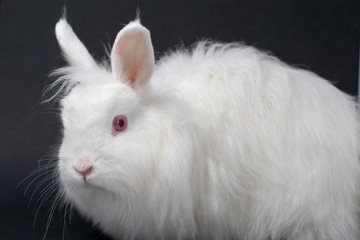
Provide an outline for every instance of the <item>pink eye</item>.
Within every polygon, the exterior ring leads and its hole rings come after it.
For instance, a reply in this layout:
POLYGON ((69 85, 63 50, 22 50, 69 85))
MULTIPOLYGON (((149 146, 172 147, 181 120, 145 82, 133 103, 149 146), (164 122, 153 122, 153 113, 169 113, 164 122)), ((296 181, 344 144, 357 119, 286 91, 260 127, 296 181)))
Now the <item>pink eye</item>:
POLYGON ((113 134, 116 134, 117 132, 124 131, 126 129, 127 125, 127 117, 124 115, 118 115, 114 117, 113 122, 113 134))

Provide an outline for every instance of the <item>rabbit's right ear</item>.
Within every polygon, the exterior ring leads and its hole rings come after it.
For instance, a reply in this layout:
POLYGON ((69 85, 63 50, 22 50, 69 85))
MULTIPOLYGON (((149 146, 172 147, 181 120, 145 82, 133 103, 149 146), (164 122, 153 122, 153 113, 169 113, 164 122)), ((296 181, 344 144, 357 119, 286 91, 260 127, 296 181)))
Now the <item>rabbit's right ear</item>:
POLYGON ((92 68, 98 65, 96 63, 86 48, 73 31, 71 27, 63 16, 57 23, 55 29, 56 36, 59 44, 63 52, 66 59, 70 65, 75 67, 82 68, 92 68))
POLYGON ((136 91, 140 91, 150 80, 153 74, 154 68, 154 53, 149 30, 142 26, 139 19, 137 19, 127 25, 118 33, 113 46, 111 54, 111 61, 112 71, 115 78, 126 83, 136 91))

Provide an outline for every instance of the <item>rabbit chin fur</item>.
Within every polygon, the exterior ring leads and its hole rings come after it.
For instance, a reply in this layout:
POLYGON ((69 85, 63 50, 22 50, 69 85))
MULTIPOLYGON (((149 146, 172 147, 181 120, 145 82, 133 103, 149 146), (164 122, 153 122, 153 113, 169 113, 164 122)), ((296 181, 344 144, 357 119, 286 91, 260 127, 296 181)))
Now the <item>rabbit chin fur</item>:
MULTIPOLYGON (((146 69, 139 75, 145 79, 143 85, 130 84, 127 73, 114 75, 115 57, 111 58, 112 71, 88 59, 82 67, 80 59, 90 57, 84 47, 73 56, 61 40, 75 38, 74 34, 63 18, 67 32, 59 41, 70 63, 79 63, 59 70, 62 88, 70 83, 72 87, 61 99, 63 139, 59 154, 59 175, 62 195, 66 201, 72 204, 88 219, 105 232, 116 239, 234 239, 358 239, 359 169, 359 124, 355 102, 325 80, 310 72, 291 67, 251 47, 242 45, 201 42, 190 50, 177 50, 165 56, 152 66, 152 45, 139 21, 132 22, 119 33, 112 54, 123 53, 119 48, 135 42, 116 43, 124 37, 140 37, 146 49, 126 56, 140 56, 146 69), (86 183, 74 169, 77 159, 88 156, 94 166, 86 183), (123 113, 129 118, 127 130, 112 135, 112 118, 123 113), (142 27, 138 34, 136 27, 142 27)), ((123 58, 119 63, 124 72, 128 70, 123 58)), ((57 26, 60 35, 62 26, 57 26)))

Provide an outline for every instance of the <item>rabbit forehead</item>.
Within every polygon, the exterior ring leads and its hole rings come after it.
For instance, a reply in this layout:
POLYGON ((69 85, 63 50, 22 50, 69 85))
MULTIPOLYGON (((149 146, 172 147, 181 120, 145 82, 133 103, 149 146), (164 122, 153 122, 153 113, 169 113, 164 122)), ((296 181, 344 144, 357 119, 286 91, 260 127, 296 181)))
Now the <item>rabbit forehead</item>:
POLYGON ((82 122, 85 125, 92 122, 92 120, 110 117, 116 113, 113 111, 120 111, 127 112, 132 109, 137 101, 137 95, 126 85, 117 81, 103 81, 99 80, 99 81, 86 84, 82 83, 75 87, 62 101, 62 115, 65 127, 67 122, 76 124, 80 118, 82 122), (86 120, 82 119, 86 116, 86 120))

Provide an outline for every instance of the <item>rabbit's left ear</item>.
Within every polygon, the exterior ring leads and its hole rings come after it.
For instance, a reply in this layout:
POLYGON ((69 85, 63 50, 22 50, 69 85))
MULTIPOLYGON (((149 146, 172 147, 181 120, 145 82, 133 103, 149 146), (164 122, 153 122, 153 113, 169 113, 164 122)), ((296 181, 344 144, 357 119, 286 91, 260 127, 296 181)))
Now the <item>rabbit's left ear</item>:
POLYGON ((151 42, 150 33, 147 29, 140 24, 139 20, 132 22, 127 25, 118 33, 111 52, 111 65, 113 74, 116 79, 122 81, 132 87, 135 91, 140 90, 148 83, 152 76, 155 62, 154 57, 153 47, 151 42))
POLYGON ((72 66, 80 68, 92 68, 98 66, 86 48, 73 31, 71 27, 63 16, 57 23, 55 29, 56 36, 59 44, 63 52, 68 63, 72 66))

